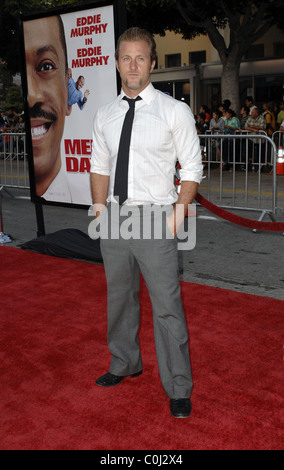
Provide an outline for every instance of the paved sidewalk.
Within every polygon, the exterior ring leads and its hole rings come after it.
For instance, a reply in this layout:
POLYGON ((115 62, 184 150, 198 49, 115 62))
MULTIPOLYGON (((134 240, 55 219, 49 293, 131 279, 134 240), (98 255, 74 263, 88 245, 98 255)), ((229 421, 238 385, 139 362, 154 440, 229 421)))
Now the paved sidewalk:
MULTIPOLYGON (((255 232, 251 230, 225 221, 215 216, 199 205, 197 211, 197 245, 192 251, 182 251, 182 262, 184 271, 180 278, 184 281, 201 284, 262 296, 284 300, 284 237, 282 232, 255 232)), ((12 241, 6 245, 16 247, 20 244, 37 237, 37 225, 34 205, 30 202, 29 191, 16 189, 1 190, 2 198, 2 210, 3 232, 11 237, 12 241)), ((50 206, 43 206, 44 217, 46 234, 67 228, 76 228, 88 234, 88 226, 91 220, 87 210, 50 206)), ((250 213, 238 211, 238 214, 251 219, 258 219, 258 214, 254 212, 250 213)), ((281 210, 276 216, 277 221, 284 222, 284 214, 281 210)), ((267 216, 266 221, 271 221, 267 216)))

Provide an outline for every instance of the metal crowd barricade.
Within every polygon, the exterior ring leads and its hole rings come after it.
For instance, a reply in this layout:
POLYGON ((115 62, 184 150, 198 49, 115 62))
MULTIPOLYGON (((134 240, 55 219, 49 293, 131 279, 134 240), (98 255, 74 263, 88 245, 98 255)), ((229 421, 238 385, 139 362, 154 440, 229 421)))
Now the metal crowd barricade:
POLYGON ((274 141, 277 148, 279 148, 281 145, 284 149, 284 131, 275 131, 272 136, 272 140, 274 141))
MULTIPOLYGON (((230 135, 223 132, 208 133, 204 135, 199 135, 202 148, 205 178, 200 186, 200 191, 210 201, 219 206, 230 209, 256 210, 261 212, 261 219, 267 213, 271 218, 277 209, 276 164, 277 149, 284 133, 278 131, 273 134, 272 139, 263 132, 257 135, 243 132, 239 134, 230 135), (223 164, 227 160, 227 168, 223 169, 223 164)), ((24 132, 0 134, 0 187, 7 188, 22 188, 29 189, 28 156, 26 150, 26 137, 24 132)))
POLYGON ((24 132, 10 133, 5 132, 0 134, 0 186, 14 188, 24 188, 28 189, 30 187, 29 182, 28 159, 26 148, 26 136, 24 132))
POLYGON ((199 135, 201 143, 204 167, 204 178, 200 186, 200 192, 211 202, 223 208, 256 211, 261 212, 260 221, 267 213, 273 221, 277 206, 276 199, 277 195, 276 160, 276 143, 263 132, 256 135, 245 132, 232 135, 218 132, 213 134, 199 135))

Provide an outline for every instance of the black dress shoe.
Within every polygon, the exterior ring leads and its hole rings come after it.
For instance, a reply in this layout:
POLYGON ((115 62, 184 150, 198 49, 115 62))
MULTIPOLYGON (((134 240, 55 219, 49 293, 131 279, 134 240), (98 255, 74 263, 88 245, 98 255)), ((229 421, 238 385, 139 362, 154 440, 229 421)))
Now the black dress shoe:
POLYGON ((190 399, 186 398, 184 399, 170 399, 170 410, 173 417, 178 418, 185 418, 189 417, 191 413, 192 407, 190 399))
MULTIPOLYGON (((109 387, 117 385, 126 377, 129 377, 127 376, 119 376, 112 374, 109 372, 107 373, 96 380, 96 384, 100 386, 107 387, 109 387)), ((131 378, 136 377, 142 374, 142 370, 138 372, 130 375, 131 378)))

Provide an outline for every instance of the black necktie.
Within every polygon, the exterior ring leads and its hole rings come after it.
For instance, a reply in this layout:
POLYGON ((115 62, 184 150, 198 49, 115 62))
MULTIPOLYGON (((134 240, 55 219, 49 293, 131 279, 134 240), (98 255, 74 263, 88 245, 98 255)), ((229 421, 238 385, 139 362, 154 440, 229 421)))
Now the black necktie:
POLYGON ((142 99, 139 95, 136 99, 129 99, 125 95, 123 99, 127 101, 129 105, 129 108, 125 116, 120 139, 116 168, 114 188, 114 196, 119 196, 119 204, 122 205, 124 201, 128 198, 128 173, 129 153, 129 149, 131 137, 132 126, 134 117, 135 107, 135 102, 142 99))

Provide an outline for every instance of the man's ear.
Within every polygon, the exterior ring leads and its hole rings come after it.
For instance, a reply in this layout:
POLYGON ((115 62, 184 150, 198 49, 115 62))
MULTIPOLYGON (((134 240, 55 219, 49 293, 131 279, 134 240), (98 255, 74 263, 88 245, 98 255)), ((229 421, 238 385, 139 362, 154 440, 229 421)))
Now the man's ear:
POLYGON ((67 104, 66 116, 70 116, 72 111, 72 106, 68 106, 67 104))
POLYGON ((118 61, 116 60, 115 62, 118 73, 119 71, 120 73, 119 68, 118 61))
POLYGON ((150 68, 150 74, 152 72, 155 66, 156 62, 157 61, 153 60, 150 68))

